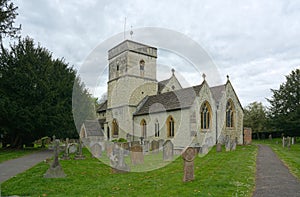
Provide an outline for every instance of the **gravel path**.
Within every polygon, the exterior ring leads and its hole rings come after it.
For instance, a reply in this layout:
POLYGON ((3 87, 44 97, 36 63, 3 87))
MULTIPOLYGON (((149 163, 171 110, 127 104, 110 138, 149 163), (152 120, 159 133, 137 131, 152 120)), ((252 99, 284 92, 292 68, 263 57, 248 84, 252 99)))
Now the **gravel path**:
POLYGON ((256 187, 254 194, 253 192, 253 197, 300 197, 300 184, 299 180, 290 173, 288 169, 272 150, 270 147, 263 145, 258 145, 259 147, 257 158, 256 187))
POLYGON ((23 156, 15 159, 10 160, 0 163, 0 184, 5 181, 18 174, 32 167, 42 161, 53 156, 53 151, 45 150, 43 151, 42 151, 23 156))

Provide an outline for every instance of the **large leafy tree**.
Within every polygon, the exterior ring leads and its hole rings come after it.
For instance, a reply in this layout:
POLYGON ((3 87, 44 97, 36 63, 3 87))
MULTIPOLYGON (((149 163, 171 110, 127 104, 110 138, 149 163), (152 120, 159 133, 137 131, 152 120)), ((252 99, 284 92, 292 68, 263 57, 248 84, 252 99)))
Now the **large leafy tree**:
POLYGON ((274 128, 279 130, 284 131, 300 132, 300 70, 296 69, 291 72, 286 78, 286 82, 281 84, 278 90, 271 89, 273 94, 272 98, 268 100, 270 104, 270 115, 269 113, 271 124, 274 128))
POLYGON ((16 11, 18 7, 17 7, 9 0, 0 0, 0 42, 2 45, 2 38, 7 37, 12 37, 10 38, 18 37, 18 32, 20 31, 21 27, 22 26, 16 27, 14 25, 15 19, 17 15, 18 15, 16 11))
POLYGON ((252 103, 251 103, 244 108, 244 126, 247 127, 251 127, 253 131, 253 132, 258 133, 264 131, 266 128, 267 118, 266 113, 266 109, 261 102, 254 102, 252 103))
MULTIPOLYGON (((78 137, 74 123, 72 111, 72 95, 74 81, 76 84, 76 71, 61 59, 53 59, 51 53, 46 49, 40 46, 36 46, 31 38, 26 38, 23 40, 19 40, 18 44, 12 45, 10 50, 7 50, 2 47, 0 61, 0 109, 1 113, 0 118, 0 131, 4 139, 4 144, 9 144, 14 148, 22 147, 23 144, 30 144, 35 140, 45 136, 50 136, 55 135, 58 137, 78 137)), ((82 85, 78 85, 79 89, 77 90, 82 97, 90 97, 82 85)))

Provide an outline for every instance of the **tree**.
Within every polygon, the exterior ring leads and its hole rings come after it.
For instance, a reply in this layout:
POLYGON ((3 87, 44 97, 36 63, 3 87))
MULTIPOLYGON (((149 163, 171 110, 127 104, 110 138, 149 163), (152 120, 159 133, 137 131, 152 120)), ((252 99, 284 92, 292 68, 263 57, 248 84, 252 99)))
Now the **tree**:
POLYGON ((2 38, 7 37, 15 38, 18 37, 18 33, 21 29, 21 25, 18 27, 13 26, 16 16, 18 15, 16 11, 19 8, 15 6, 14 5, 14 4, 8 0, 0 0, 0 42, 2 45, 2 38))
POLYGON ((289 74, 286 78, 286 82, 281 84, 278 90, 271 89, 273 95, 271 99, 267 99, 271 105, 269 111, 270 111, 269 115, 271 124, 274 128, 284 131, 300 132, 300 70, 296 69, 289 74))
MULTIPOLYGON (((76 71, 61 59, 52 59, 51 53, 46 49, 40 46, 35 46, 33 40, 29 38, 25 38, 17 44, 11 46, 10 50, 2 49, 0 59, 0 109, 1 113, 0 118, 0 131, 4 138, 4 144, 9 144, 14 148, 19 148, 26 144, 30 144, 35 140, 45 136, 50 136, 55 135, 58 137, 78 137, 74 123, 72 111, 72 102, 73 84, 76 83, 76 71)), ((87 90, 80 86, 81 89, 77 89, 80 95, 87 96, 87 90)))
POLYGON ((266 113, 266 109, 261 102, 255 102, 251 103, 244 108, 244 126, 252 128, 253 132, 257 133, 258 136, 258 133, 264 131, 266 128, 267 118, 266 113))

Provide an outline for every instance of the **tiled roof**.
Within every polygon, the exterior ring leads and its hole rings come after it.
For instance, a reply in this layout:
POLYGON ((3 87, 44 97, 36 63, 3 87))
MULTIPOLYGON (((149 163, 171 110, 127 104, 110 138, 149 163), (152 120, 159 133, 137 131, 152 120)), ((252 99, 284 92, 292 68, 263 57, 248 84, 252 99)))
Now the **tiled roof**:
POLYGON ((216 103, 219 103, 225 91, 225 85, 218 85, 220 86, 211 87, 210 89, 213 97, 216 103))
POLYGON ((98 107, 97 112, 102 112, 106 111, 107 107, 107 100, 105 101, 104 102, 100 104, 99 109, 98 107))
POLYGON ((201 89, 202 85, 192 87, 164 93, 156 95, 150 96, 145 100, 147 101, 142 102, 140 108, 138 105, 138 109, 134 115, 141 115, 151 113, 161 112, 165 111, 178 110, 192 106, 197 95, 201 89))
POLYGON ((158 82, 158 93, 162 93, 161 92, 166 85, 171 79, 170 77, 169 79, 168 79, 158 82))
POLYGON ((87 120, 84 122, 84 126, 86 131, 87 137, 92 136, 104 136, 103 132, 100 126, 100 124, 98 120, 87 120))

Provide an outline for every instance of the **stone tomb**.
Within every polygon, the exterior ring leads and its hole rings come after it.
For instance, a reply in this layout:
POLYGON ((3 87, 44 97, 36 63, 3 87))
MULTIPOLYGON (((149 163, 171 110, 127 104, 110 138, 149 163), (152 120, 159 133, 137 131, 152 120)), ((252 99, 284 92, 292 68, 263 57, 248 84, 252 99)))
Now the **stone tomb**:
POLYGON ((98 143, 94 143, 91 147, 90 149, 92 154, 94 158, 101 158, 102 154, 102 148, 100 144, 98 143))
POLYGON ((182 155, 182 157, 184 161, 184 171, 183 182, 191 181, 194 180, 194 161, 196 154, 196 150, 192 147, 188 147, 182 155))
POLYGON ((163 160, 166 161, 172 161, 173 159, 174 151, 174 147, 173 143, 169 140, 168 140, 164 143, 163 148, 163 160))
POLYGON ((133 165, 144 164, 144 160, 143 149, 141 145, 135 145, 131 147, 130 152, 131 162, 133 165))
POLYGON ((151 143, 151 149, 153 154, 158 154, 159 152, 159 142, 155 140, 154 139, 151 143))
POLYGON ((44 175, 44 178, 61 178, 66 177, 66 175, 63 170, 60 164, 58 159, 59 151, 59 145, 60 141, 59 140, 55 140, 54 145, 54 159, 50 167, 44 175))

